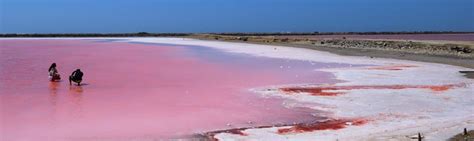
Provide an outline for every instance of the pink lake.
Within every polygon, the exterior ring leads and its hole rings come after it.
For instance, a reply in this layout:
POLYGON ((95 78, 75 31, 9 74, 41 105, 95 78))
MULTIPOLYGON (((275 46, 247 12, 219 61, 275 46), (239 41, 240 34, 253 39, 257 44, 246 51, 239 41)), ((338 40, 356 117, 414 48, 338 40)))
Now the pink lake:
POLYGON ((276 85, 302 83, 331 83, 336 82, 329 73, 316 71, 314 69, 325 67, 335 67, 346 66, 342 64, 330 64, 258 57, 242 54, 227 53, 207 47, 117 42, 106 40, 96 40, 12 39, 2 39, 0 45, 0 140, 9 141, 32 140, 122 140, 180 138, 189 138, 197 134, 210 131, 241 127, 249 127, 311 121, 321 118, 313 111, 284 107, 282 99, 272 98, 265 98, 248 90, 252 88, 276 85), (78 67, 85 73, 83 86, 70 86, 65 78, 78 67), (58 63, 58 69, 63 79, 61 82, 48 82, 47 69, 52 62, 58 63))

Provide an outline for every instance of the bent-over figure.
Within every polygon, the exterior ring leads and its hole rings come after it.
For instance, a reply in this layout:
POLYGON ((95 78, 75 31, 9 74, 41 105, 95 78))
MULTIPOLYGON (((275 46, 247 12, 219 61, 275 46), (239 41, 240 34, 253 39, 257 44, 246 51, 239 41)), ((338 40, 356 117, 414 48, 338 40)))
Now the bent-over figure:
POLYGON ((72 86, 72 82, 76 82, 80 87, 83 75, 83 71, 82 73, 80 69, 78 69, 74 71, 69 77, 70 86, 71 84, 72 86))

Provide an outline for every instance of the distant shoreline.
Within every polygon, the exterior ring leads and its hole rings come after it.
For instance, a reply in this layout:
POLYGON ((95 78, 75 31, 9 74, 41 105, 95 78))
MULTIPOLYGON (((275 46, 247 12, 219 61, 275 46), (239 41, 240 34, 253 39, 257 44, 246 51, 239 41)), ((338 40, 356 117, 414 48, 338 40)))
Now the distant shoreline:
POLYGON ((217 35, 240 36, 282 36, 305 35, 389 35, 412 34, 473 34, 474 31, 461 32, 447 31, 416 31, 412 32, 233 32, 211 33, 151 33, 147 32, 129 33, 8 33, 0 34, 0 38, 19 37, 178 37, 200 35, 217 35))
POLYGON ((55 34, 57 33, 51 34, 39 34, 35 33, 29 34, 20 34, 16 33, 8 34, 0 34, 0 38, 23 38, 38 37, 42 38, 42 37, 46 38, 57 37, 104 37, 179 37, 188 36, 192 34, 186 33, 154 33, 140 32, 138 33, 61 33, 55 34))
MULTIPOLYGON (((213 33, 205 34, 183 33, 150 33, 142 32, 140 33, 100 34, 0 34, 0 39, 19 38, 60 38, 65 37, 69 38, 106 37, 173 37, 232 42, 272 45, 305 48, 329 52, 341 55, 350 56, 365 56, 373 58, 388 58, 426 62, 446 64, 470 68, 474 68, 474 40, 469 40, 474 36, 474 32, 374 32, 351 32, 347 32, 317 33, 213 33), (378 36, 399 36, 408 35, 416 37, 420 36, 429 36, 434 35, 438 36, 449 35, 455 35, 455 34, 463 36, 468 35, 469 41, 439 40, 418 40, 410 38, 408 39, 374 39, 366 38, 371 35, 378 36), (362 37, 364 38, 357 38, 357 36, 362 37)), ((474 79, 474 72, 461 71, 465 76, 474 79)))
MULTIPOLYGON (((329 52, 341 55, 350 56, 363 56, 379 58, 388 58, 426 62, 447 64, 469 68, 474 68, 474 52, 472 51, 474 48, 474 41, 470 41, 466 42, 462 41, 445 41, 441 40, 437 41, 433 41, 429 40, 425 41, 419 40, 397 40, 375 39, 357 39, 349 38, 345 39, 335 38, 321 39, 307 38, 315 36, 284 36, 280 37, 270 36, 247 36, 225 35, 197 35, 190 38, 205 40, 214 40, 232 42, 241 42, 255 44, 259 44, 283 46, 303 48, 329 52)), ((466 76, 470 78, 474 78, 471 72, 466 72, 466 76)))

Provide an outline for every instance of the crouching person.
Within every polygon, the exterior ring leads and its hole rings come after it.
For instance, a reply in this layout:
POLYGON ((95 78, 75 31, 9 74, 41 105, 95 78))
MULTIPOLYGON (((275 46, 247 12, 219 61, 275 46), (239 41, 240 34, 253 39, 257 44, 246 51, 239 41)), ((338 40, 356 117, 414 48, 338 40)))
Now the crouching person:
POLYGON ((80 87, 83 75, 83 71, 82 73, 80 69, 78 69, 74 71, 69 77, 69 81, 71 86, 73 81, 74 82, 78 84, 80 87))
POLYGON ((61 79, 57 69, 56 67, 56 63, 54 63, 49 67, 48 72, 49 76, 48 76, 50 81, 57 81, 61 79))

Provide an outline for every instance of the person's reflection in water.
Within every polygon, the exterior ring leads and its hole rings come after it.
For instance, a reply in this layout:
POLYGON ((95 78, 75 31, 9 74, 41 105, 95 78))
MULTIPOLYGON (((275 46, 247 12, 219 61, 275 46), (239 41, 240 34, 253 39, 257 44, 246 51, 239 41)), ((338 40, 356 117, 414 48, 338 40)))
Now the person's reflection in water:
POLYGON ((80 118, 82 115, 82 95, 84 91, 82 87, 80 86, 70 86, 69 91, 69 96, 72 104, 73 104, 72 108, 73 108, 71 111, 73 116, 77 118, 80 118))
POLYGON ((57 96, 58 88, 60 85, 60 83, 56 82, 51 82, 49 83, 50 97, 50 101, 53 107, 56 107, 57 101, 57 96))
POLYGON ((58 89, 60 85, 60 83, 58 82, 50 82, 49 85, 49 90, 50 92, 49 97, 49 101, 51 105, 52 109, 51 114, 51 118, 50 120, 51 124, 54 124, 56 120, 57 106, 58 93, 58 89))

